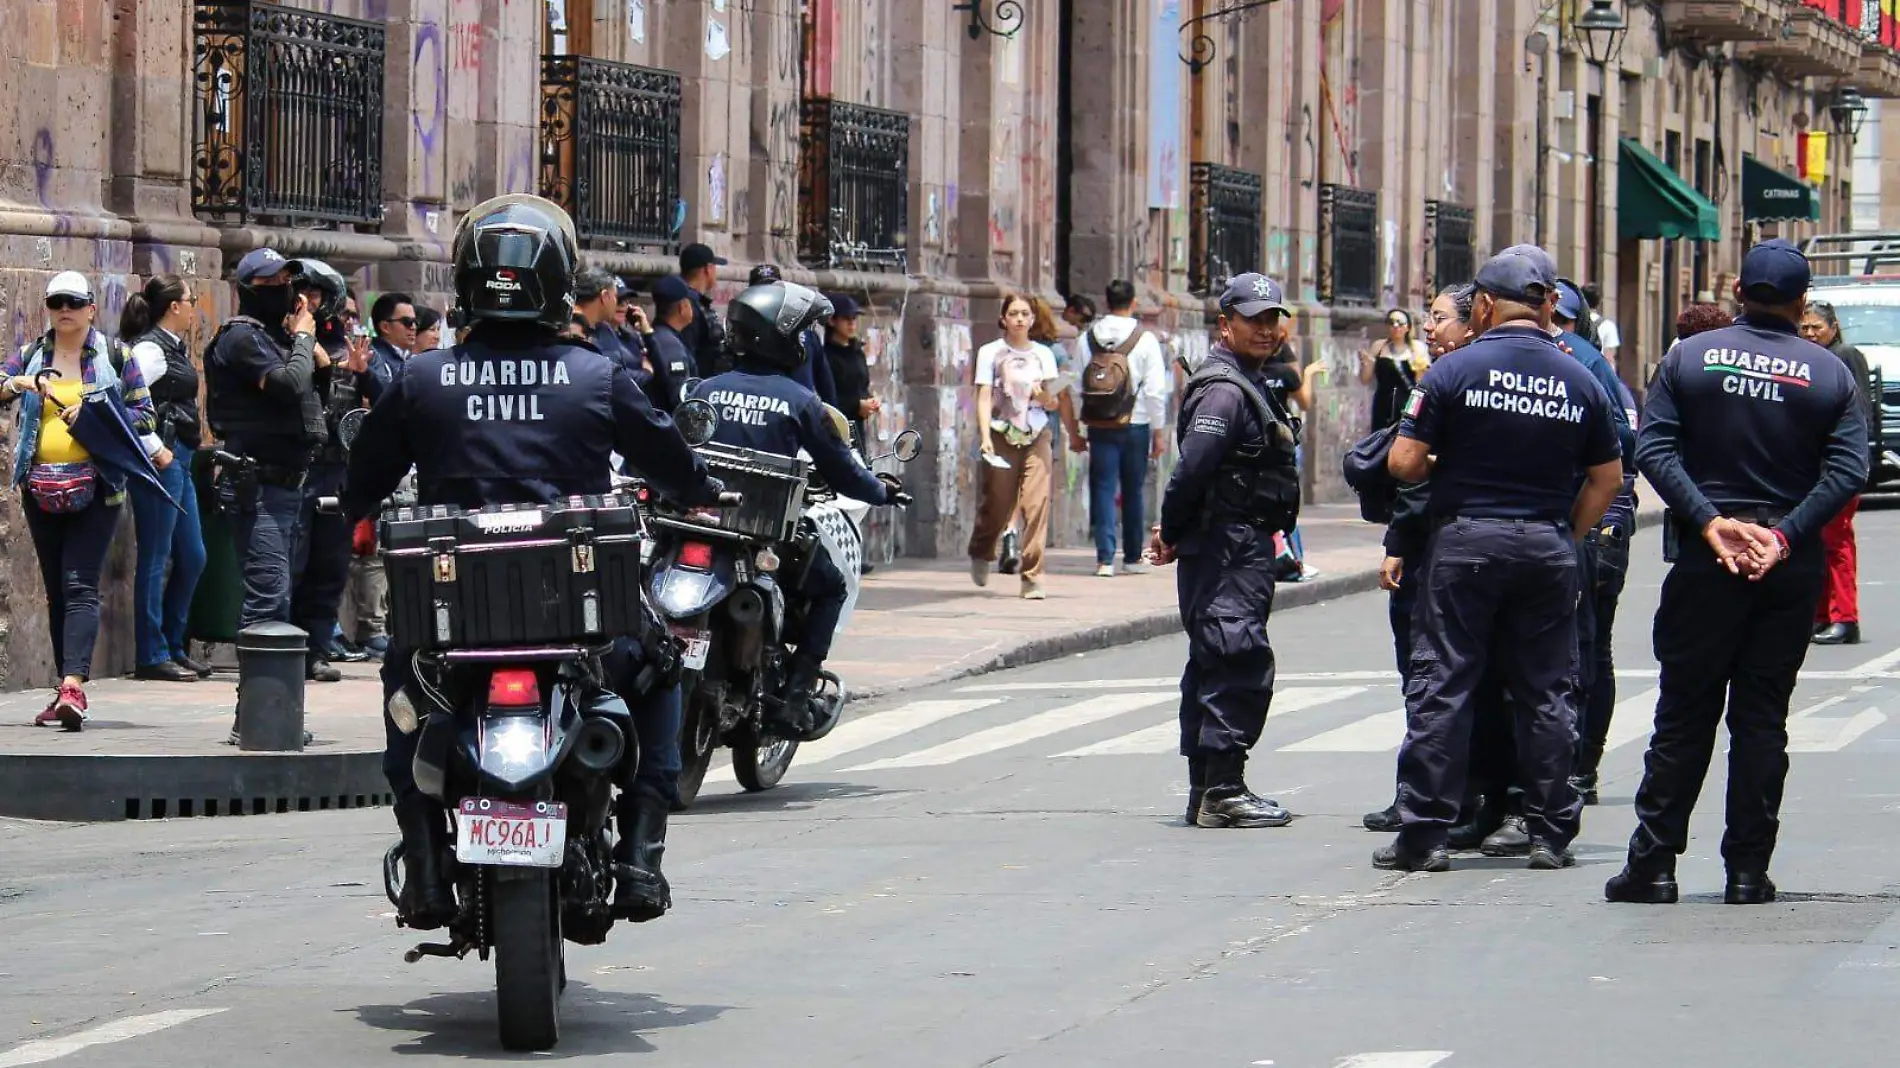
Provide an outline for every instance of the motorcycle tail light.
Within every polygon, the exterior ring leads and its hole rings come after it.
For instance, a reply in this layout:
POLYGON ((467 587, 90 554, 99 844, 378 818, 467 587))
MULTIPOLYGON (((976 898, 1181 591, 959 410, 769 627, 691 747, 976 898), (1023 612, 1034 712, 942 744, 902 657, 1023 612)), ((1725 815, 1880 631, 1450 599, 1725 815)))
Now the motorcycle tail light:
POLYGON ((711 544, 696 542, 685 542, 680 546, 677 561, 680 565, 709 571, 712 567, 713 553, 711 544))
POLYGON ((490 707, 539 707, 541 699, 537 677, 531 669, 497 669, 491 676, 489 688, 488 703, 490 707))

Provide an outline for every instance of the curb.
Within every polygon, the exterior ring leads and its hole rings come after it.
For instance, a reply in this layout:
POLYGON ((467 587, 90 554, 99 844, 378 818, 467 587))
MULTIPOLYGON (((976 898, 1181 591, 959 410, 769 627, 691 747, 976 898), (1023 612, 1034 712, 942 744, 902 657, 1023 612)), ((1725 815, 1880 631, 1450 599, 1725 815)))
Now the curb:
POLYGON ((103 822, 133 819, 323 811, 388 805, 394 801, 382 770, 381 751, 332 753, 238 754, 202 756, 0 755, 0 816, 72 822, 103 822))

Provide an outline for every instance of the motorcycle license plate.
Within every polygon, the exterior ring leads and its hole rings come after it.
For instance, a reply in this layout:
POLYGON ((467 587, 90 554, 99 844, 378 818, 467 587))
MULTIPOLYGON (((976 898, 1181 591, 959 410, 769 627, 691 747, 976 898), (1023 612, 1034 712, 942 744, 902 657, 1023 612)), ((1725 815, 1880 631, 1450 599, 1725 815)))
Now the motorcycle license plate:
POLYGON ((465 798, 460 803, 457 818, 456 859, 464 864, 556 868, 562 865, 566 832, 566 805, 555 802, 516 803, 484 798, 465 798))
POLYGON ((698 671, 704 668, 710 648, 710 630, 693 630, 685 628, 674 628, 674 635, 684 643, 682 658, 682 666, 688 670, 698 671))

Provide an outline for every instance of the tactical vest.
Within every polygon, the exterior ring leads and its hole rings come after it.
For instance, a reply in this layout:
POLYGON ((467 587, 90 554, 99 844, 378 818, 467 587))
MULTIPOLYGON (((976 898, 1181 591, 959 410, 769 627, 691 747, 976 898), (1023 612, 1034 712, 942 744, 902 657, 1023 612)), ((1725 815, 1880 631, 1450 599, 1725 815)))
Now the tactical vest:
POLYGON ((161 437, 169 444, 174 443, 195 449, 201 444, 200 415, 198 406, 199 376, 183 340, 162 329, 155 328, 134 340, 132 347, 149 341, 159 348, 165 359, 166 371, 158 381, 147 384, 159 417, 161 437))
MULTIPOLYGON (((311 452, 328 438, 322 403, 315 389, 307 390, 299 400, 297 418, 290 419, 282 403, 272 398, 254 382, 237 381, 225 370, 222 382, 214 380, 206 394, 210 426, 220 437, 242 445, 274 438, 287 445, 295 441, 294 451, 311 452)), ((256 332, 263 343, 281 352, 282 348, 260 321, 239 314, 222 323, 207 350, 207 373, 221 364, 217 359, 218 347, 236 327, 256 332)))
MULTIPOLYGON (((1240 371, 1221 361, 1208 361, 1190 377, 1183 391, 1182 411, 1197 392, 1218 381, 1228 382, 1240 389, 1254 412, 1261 436, 1234 445, 1216 468, 1202 514, 1204 527, 1225 523, 1239 523, 1270 531, 1289 531, 1296 525, 1300 504, 1300 482, 1295 450, 1299 442, 1300 426, 1240 371)), ((1177 427, 1177 441, 1185 434, 1187 419, 1177 427)))

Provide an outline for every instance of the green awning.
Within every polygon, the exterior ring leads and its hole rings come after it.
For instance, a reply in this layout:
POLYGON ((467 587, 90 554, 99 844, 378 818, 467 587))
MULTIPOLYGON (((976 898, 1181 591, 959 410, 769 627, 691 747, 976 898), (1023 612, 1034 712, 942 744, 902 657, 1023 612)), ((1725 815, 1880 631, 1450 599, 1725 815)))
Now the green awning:
POLYGON ((1620 140, 1618 191, 1619 233, 1622 239, 1689 239, 1719 241, 1721 232, 1720 213, 1716 206, 1696 191, 1668 166, 1631 138, 1620 140))
POLYGON ((1773 168, 1750 155, 1743 154, 1742 194, 1744 221, 1820 221, 1821 209, 1815 190, 1799 180, 1773 168))

